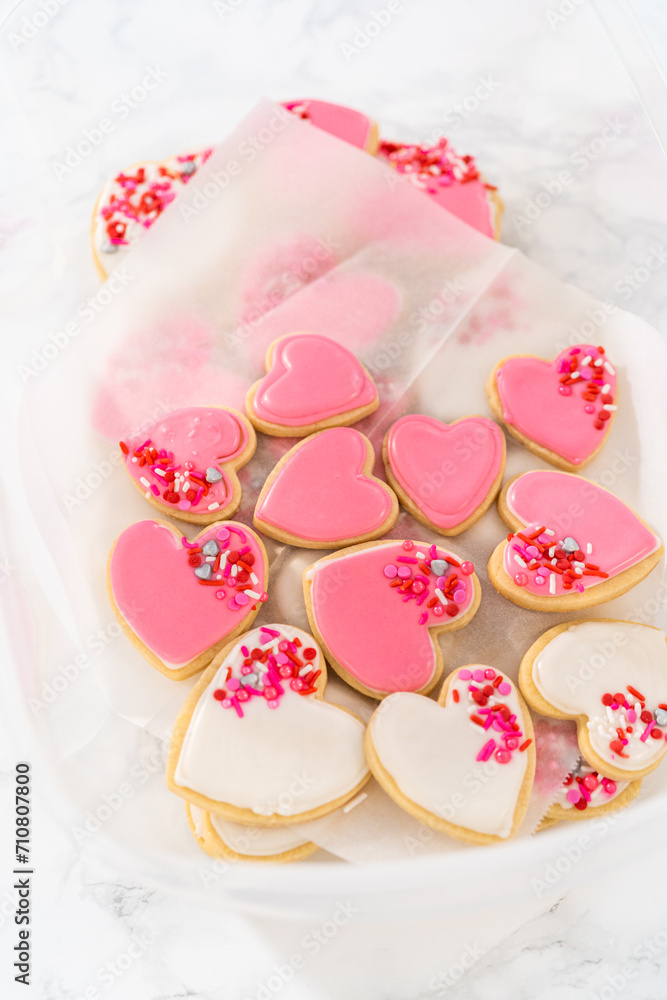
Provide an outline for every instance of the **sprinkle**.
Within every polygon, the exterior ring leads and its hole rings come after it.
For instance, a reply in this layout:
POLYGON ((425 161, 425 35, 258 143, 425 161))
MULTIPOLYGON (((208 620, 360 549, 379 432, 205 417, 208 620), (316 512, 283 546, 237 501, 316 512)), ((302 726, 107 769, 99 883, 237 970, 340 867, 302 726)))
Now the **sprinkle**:
POLYGON ((615 370, 609 362, 605 360, 604 364, 604 368, 609 374, 613 376, 616 374, 615 370))
POLYGON ((443 605, 447 603, 447 599, 444 594, 440 588, 436 588, 435 591, 436 596, 443 605))
POLYGON ((214 503, 209 504, 207 509, 210 510, 214 510, 219 508, 220 504, 216 501, 212 502, 214 503))
POLYGON ((349 812, 366 799, 369 795, 365 792, 362 792, 354 798, 344 806, 342 811, 345 813, 349 812))
POLYGON ((496 743, 494 739, 489 739, 483 746, 476 757, 476 761, 487 761, 491 756, 496 748, 496 743))

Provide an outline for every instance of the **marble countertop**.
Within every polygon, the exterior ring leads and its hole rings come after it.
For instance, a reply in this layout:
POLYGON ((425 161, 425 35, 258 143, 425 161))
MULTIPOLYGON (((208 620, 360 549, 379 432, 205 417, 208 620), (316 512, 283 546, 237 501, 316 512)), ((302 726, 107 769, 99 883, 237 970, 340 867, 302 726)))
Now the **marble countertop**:
MULTIPOLYGON (((581 0, 519 0, 464 8, 447 0, 348 0, 339 3, 302 0, 205 0, 188 8, 171 0, 97 0, 96 4, 38 0, 6 7, 0 38, 0 132, 5 140, 0 171, 0 284, 4 295, 2 413, 14 427, 22 386, 16 371, 99 285, 88 250, 88 218, 97 193, 106 176, 141 158, 157 158, 222 136, 261 97, 321 96, 360 107, 377 117, 385 135, 417 140, 445 131, 462 152, 474 152, 506 202, 503 239, 570 282, 638 314, 667 334, 667 287, 663 275, 646 271, 645 260, 667 242, 666 164, 655 133, 662 132, 662 108, 647 100, 653 128, 591 4, 581 0), (89 155, 64 172, 56 169, 76 141, 106 116, 114 126, 89 155), (124 97, 152 70, 160 85, 139 101, 124 97)), ((663 1000, 667 992, 667 904, 663 887, 664 849, 570 879, 524 901, 512 900, 490 922, 464 912, 458 921, 339 921, 331 933, 315 923, 228 911, 139 883, 94 852, 80 849, 49 790, 45 748, 14 711, 21 686, 10 683, 0 704, 0 853, 0 974, 2 997, 36 996, 43 1000, 268 1000, 276 996, 290 1000, 420 1000, 441 996, 471 1000, 663 1000), (10 778, 16 759, 34 761, 33 992, 12 982, 13 894, 10 778)), ((659 0, 635 0, 636 11, 663 60, 667 60, 667 12, 659 0)), ((633 76, 646 93, 658 79, 647 58, 633 76)), ((5 598, 14 584, 0 552, 0 587, 5 598)))

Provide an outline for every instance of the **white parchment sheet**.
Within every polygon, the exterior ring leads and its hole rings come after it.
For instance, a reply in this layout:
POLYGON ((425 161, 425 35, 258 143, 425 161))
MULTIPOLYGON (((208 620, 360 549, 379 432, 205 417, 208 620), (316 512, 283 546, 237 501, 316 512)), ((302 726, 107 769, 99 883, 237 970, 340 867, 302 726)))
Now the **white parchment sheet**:
MULTIPOLYGON (((166 735, 193 681, 174 683, 151 668, 117 630, 106 593, 106 559, 115 536, 134 520, 155 516, 120 468, 118 440, 182 405, 222 404, 242 408, 246 388, 263 373, 265 347, 286 332, 321 332, 345 344, 368 366, 378 385, 382 406, 358 426, 378 448, 389 424, 405 412, 421 412, 448 421, 470 414, 489 414, 483 385, 493 365, 508 353, 532 353, 547 357, 578 341, 602 342, 618 371, 621 409, 606 446, 585 473, 635 508, 664 537, 667 533, 667 439, 666 348, 658 333, 636 317, 601 303, 565 284, 508 247, 487 239, 444 211, 378 161, 264 101, 237 127, 89 304, 53 339, 58 348, 41 371, 28 380, 23 412, 22 477, 41 540, 23 555, 37 576, 44 544, 66 589, 72 625, 82 649, 100 629, 111 637, 94 657, 94 685, 70 685, 44 720, 57 755, 81 755, 79 771, 104 756, 104 717, 94 729, 88 709, 101 689, 110 711, 128 721, 126 742, 112 751, 130 763, 137 746, 136 726, 146 731, 141 740, 166 735)), ((472 529, 443 543, 474 562, 484 590, 480 610, 470 626, 440 639, 447 671, 468 662, 487 662, 516 678, 522 653, 546 629, 573 616, 521 610, 498 595, 485 575, 488 555, 507 531, 493 507, 472 529)), ((426 830, 371 784, 362 803, 310 826, 310 833, 322 846, 350 861, 407 856, 414 837, 425 839, 425 851, 458 850, 456 842, 426 830)), ((255 623, 281 621, 308 628, 300 582, 303 568, 322 554, 293 549, 268 540, 271 597, 255 623)), ((174 848, 173 824, 184 824, 182 804, 158 787, 142 821, 140 794, 113 831, 125 846, 174 848)), ((570 732, 542 743, 542 768, 522 835, 529 836, 575 757, 570 732)), ((665 625, 663 565, 629 594, 590 613, 665 625)), ((260 436, 257 454, 241 472, 243 503, 237 518, 251 525, 255 500, 267 473, 294 441, 260 436)), ((330 674, 328 697, 368 717, 375 705, 330 674)), ((506 476, 542 464, 509 437, 506 476)), ((390 536, 439 541, 437 537, 403 512, 390 536)), ((667 773, 647 780, 645 795, 662 793, 667 773)), ((32 697, 48 677, 48 667, 25 682, 32 697)))

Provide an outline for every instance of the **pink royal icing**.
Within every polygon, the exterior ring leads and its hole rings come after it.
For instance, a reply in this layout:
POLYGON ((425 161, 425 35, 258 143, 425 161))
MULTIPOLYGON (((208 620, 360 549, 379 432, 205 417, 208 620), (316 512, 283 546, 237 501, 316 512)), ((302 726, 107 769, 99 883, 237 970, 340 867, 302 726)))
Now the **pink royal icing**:
POLYGON ((314 334, 292 334, 277 342, 273 349, 271 367, 266 376, 258 384, 254 396, 253 407, 255 415, 264 422, 292 427, 307 426, 371 404, 377 399, 377 389, 356 357, 342 345, 326 337, 314 334))
POLYGON ((387 453, 392 472, 398 483, 429 520, 438 527, 447 531, 467 520, 484 501, 501 470, 504 452, 503 432, 493 421, 480 417, 467 418, 448 425, 434 418, 420 415, 406 415, 393 424, 387 437, 387 453))
POLYGON ((315 626, 334 659, 364 687, 376 692, 419 691, 432 681, 436 666, 436 651, 428 628, 443 626, 464 616, 474 602, 473 564, 459 560, 446 550, 418 542, 391 540, 318 561, 306 573, 311 583, 310 600, 315 626))
POLYGON ((244 525, 233 522, 215 525, 197 537, 196 543, 186 543, 165 525, 151 520, 144 520, 131 525, 118 536, 111 558, 109 570, 113 599, 120 613, 131 629, 166 666, 176 669, 189 663, 241 625, 245 617, 265 598, 266 575, 264 555, 257 536, 244 525), (250 571, 238 567, 243 560, 250 571))
POLYGON ((370 534, 378 530, 391 514, 392 500, 387 488, 365 474, 363 470, 367 459, 367 439, 353 428, 341 427, 327 430, 315 435, 296 447, 280 470, 257 506, 256 518, 299 538, 316 542, 341 540, 370 534))
POLYGON ((617 379, 615 370, 600 347, 581 344, 563 351, 550 362, 539 358, 519 356, 508 359, 496 372, 496 385, 502 404, 504 421, 532 441, 564 458, 573 465, 581 465, 600 445, 615 408, 617 379))
POLYGON ((224 464, 238 457, 248 445, 248 428, 234 413, 222 408, 190 407, 175 411, 149 427, 140 435, 122 442, 120 446, 127 470, 134 480, 140 484, 150 499, 161 502, 167 510, 176 509, 198 514, 208 514, 229 504, 233 491, 230 481, 223 468, 224 464))
POLYGON ((375 127, 373 121, 364 114, 354 109, 341 105, 324 101, 309 99, 302 99, 284 102, 284 107, 299 117, 310 121, 314 126, 361 149, 366 149, 371 142, 375 127))
POLYGON ((510 484, 506 498, 510 511, 527 526, 524 530, 514 535, 506 544, 503 557, 504 570, 518 585, 539 596, 557 596, 587 589, 623 572, 658 550, 661 542, 620 499, 592 482, 564 472, 542 470, 525 473, 510 484))
POLYGON ((383 159, 419 189, 430 196, 433 201, 485 235, 494 238, 496 212, 490 194, 497 189, 480 178, 474 158, 468 155, 460 156, 452 148, 444 137, 432 146, 406 144, 382 141, 378 153, 379 158, 383 159))

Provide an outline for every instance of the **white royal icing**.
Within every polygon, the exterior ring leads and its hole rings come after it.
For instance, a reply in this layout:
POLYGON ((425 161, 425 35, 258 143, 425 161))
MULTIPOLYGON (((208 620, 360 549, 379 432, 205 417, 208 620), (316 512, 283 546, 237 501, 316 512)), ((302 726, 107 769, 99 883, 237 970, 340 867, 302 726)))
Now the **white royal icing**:
MULTIPOLYGON (((428 698, 414 693, 396 693, 387 697, 370 721, 373 746, 381 763, 407 798, 436 816, 468 829, 505 838, 511 834, 517 802, 526 773, 527 753, 514 748, 509 763, 498 763, 493 755, 484 762, 476 759, 486 744, 493 739, 499 749, 503 744, 501 733, 492 727, 486 731, 469 718, 481 710, 470 699, 469 686, 481 687, 491 682, 460 678, 459 670, 450 683, 444 708, 428 698), (454 691, 460 697, 456 704, 454 691)), ((524 741, 522 714, 515 686, 503 675, 503 683, 511 684, 510 694, 490 696, 487 708, 502 700, 515 717, 520 728, 516 738, 520 746, 524 741)), ((470 670, 490 670, 481 664, 470 670)))
MULTIPOLYGON (((301 695, 284 682, 284 692, 275 708, 270 708, 264 697, 253 697, 242 704, 243 718, 214 698, 213 692, 225 686, 229 665, 235 677, 241 677, 240 668, 244 659, 241 646, 251 649, 262 645, 261 629, 254 629, 237 642, 200 698, 191 718, 181 749, 175 773, 175 782, 213 800, 264 815, 296 816, 327 804, 352 791, 366 776, 368 771, 363 750, 364 725, 359 720, 336 706, 317 699, 314 694, 301 695)), ((313 647, 318 653, 308 666, 316 670, 324 667, 321 655, 313 639, 302 630, 282 625, 270 625, 281 637, 291 641, 298 636, 304 648, 313 647)))
POLYGON ((585 715, 588 720, 588 734, 593 750, 602 758, 620 769, 632 772, 654 764, 667 749, 664 737, 666 726, 658 727, 664 735, 662 739, 642 738, 647 724, 640 721, 641 703, 627 689, 628 684, 645 697, 645 707, 654 717, 659 704, 667 704, 667 646, 664 633, 651 627, 635 623, 591 621, 572 626, 552 639, 534 659, 532 675, 537 690, 554 707, 569 715, 585 715), (601 703, 605 693, 624 693, 630 706, 614 709, 601 703), (617 727, 627 731, 626 760, 610 748, 610 742, 618 738, 617 727), (627 734, 628 724, 634 730, 627 734), (632 720, 632 711, 638 717, 632 720))
MULTIPOLYGON (((217 814, 209 813, 211 824, 225 845, 237 854, 253 857, 263 857, 281 854, 302 846, 309 841, 291 827, 264 828, 244 826, 227 820, 217 814)), ((198 836, 202 836, 204 811, 191 805, 191 814, 198 836)))
POLYGON ((610 794, 606 791, 603 783, 604 779, 598 775, 597 771, 582 760, 573 772, 574 782, 561 785, 553 803, 567 809, 574 809, 574 803, 569 801, 567 797, 569 791, 575 786, 576 778, 580 777, 584 778, 589 775, 595 774, 598 779, 597 787, 592 790, 587 789, 589 799, 586 809, 593 808, 604 805, 613 801, 628 787, 630 781, 614 781, 615 790, 610 794))

